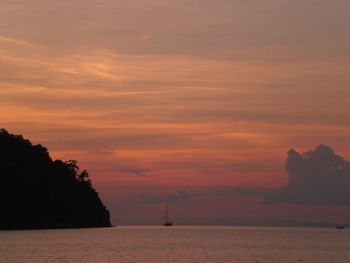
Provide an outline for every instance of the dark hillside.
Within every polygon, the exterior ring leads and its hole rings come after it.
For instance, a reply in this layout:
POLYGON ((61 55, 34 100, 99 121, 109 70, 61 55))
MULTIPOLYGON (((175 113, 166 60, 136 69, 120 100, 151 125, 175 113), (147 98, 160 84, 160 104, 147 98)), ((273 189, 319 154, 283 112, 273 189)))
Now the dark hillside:
POLYGON ((22 136, 10 134, 5 129, 0 129, 0 229, 17 229, 50 228, 106 227, 111 226, 109 218, 109 212, 103 204, 100 199, 97 192, 92 187, 91 182, 86 171, 79 171, 76 161, 70 161, 64 162, 60 160, 53 161, 50 157, 47 149, 39 145, 32 145, 30 141, 23 138, 22 136))

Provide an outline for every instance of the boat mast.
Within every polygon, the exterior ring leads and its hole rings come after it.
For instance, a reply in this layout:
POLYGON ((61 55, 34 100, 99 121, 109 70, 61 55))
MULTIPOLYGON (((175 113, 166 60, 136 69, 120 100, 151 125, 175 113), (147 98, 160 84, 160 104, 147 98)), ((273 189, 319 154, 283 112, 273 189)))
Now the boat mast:
POLYGON ((167 223, 168 221, 168 204, 166 204, 166 219, 165 217, 167 223))

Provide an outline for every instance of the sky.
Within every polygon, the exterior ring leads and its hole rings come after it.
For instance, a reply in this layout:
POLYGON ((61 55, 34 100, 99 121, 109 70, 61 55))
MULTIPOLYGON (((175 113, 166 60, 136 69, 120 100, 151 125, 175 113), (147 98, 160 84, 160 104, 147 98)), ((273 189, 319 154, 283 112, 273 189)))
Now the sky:
POLYGON ((350 136, 350 73, 350 21, 348 0, 144 0, 67 0, 61 1, 25 0, 0 0, 0 126, 48 148, 52 159, 77 160, 80 167, 88 170, 94 186, 109 209, 114 224, 161 224, 166 203, 170 204, 170 218, 179 224, 231 224, 239 222, 287 221, 310 222, 350 222, 350 197, 343 188, 350 185, 350 136))

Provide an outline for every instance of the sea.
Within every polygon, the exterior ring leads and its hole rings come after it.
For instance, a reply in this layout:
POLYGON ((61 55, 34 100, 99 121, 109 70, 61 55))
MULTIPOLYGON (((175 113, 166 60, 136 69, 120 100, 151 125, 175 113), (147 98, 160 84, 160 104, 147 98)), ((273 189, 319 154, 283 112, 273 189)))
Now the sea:
POLYGON ((277 227, 237 227, 215 226, 175 226, 171 227, 139 226, 120 226, 110 228, 80 229, 41 230, 0 231, 0 263, 117 263, 204 263, 208 262, 223 263, 296 263, 300 262, 313 263, 345 263, 350 262, 350 229, 319 228, 277 227))

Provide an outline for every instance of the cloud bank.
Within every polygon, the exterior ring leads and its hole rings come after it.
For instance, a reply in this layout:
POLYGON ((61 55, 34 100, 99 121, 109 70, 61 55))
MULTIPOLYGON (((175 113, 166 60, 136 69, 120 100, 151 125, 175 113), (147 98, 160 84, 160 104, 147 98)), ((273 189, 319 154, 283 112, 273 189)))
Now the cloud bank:
POLYGON ((271 204, 274 203, 283 203, 313 205, 350 205, 350 193, 349 189, 350 183, 350 163, 333 151, 331 147, 321 144, 314 149, 301 154, 293 149, 289 150, 285 167, 288 174, 288 185, 277 188, 265 189, 238 187, 222 191, 216 191, 217 194, 224 197, 235 195, 246 195, 261 196, 265 203, 271 204))

